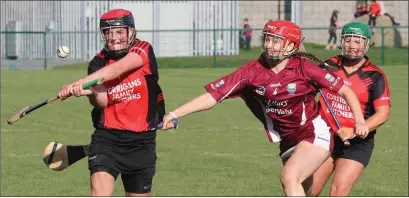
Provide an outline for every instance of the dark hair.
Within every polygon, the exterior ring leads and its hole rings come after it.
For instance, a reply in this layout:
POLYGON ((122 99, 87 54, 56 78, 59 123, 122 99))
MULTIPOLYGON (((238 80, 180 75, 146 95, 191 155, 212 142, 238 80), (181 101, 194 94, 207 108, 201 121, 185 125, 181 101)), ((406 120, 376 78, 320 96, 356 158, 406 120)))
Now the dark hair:
POLYGON ((298 56, 306 58, 316 63, 320 67, 332 72, 337 70, 336 66, 329 65, 322 60, 318 57, 317 56, 307 52, 303 52, 299 51, 294 54, 297 56, 298 56))

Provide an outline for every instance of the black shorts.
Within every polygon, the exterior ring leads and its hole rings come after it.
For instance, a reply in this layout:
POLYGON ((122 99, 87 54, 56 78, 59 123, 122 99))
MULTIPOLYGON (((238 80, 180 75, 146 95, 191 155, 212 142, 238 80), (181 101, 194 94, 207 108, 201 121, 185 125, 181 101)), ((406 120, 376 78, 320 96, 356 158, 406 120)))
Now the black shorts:
POLYGON ((153 177, 155 173, 156 157, 156 131, 138 133, 127 131, 123 131, 107 129, 96 129, 91 138, 91 142, 89 152, 88 164, 91 175, 96 172, 106 172, 112 175, 116 179, 120 173, 121 177, 126 192, 133 193, 149 193, 151 190, 153 177))
POLYGON ((370 160, 374 147, 374 137, 375 133, 371 132, 368 136, 367 138, 363 139, 356 137, 348 141, 352 144, 349 147, 345 146, 339 136, 335 136, 335 142, 333 154, 338 158, 344 158, 356 161, 362 164, 366 167, 368 164, 370 160))

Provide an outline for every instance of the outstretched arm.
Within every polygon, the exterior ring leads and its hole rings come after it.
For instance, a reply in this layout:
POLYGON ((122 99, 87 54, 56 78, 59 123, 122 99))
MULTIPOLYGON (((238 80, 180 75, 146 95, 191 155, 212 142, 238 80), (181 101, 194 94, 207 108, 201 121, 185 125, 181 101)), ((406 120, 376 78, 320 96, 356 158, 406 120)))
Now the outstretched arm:
POLYGON ((163 128, 164 130, 168 129, 173 128, 173 124, 171 120, 180 118, 190 114, 193 113, 210 109, 214 107, 217 103, 217 102, 212 96, 210 93, 205 93, 193 99, 187 103, 183 105, 166 115, 163 120, 163 128))
POLYGON ((212 97, 210 93, 205 93, 193 99, 189 102, 172 111, 178 118, 183 117, 192 113, 210 109, 214 107, 217 103, 217 101, 212 97))
POLYGON ((163 129, 168 129, 173 127, 173 123, 169 121, 188 115, 192 113, 210 109, 219 103, 226 99, 231 98, 237 97, 240 93, 240 91, 250 83, 253 77, 257 70, 253 71, 250 64, 245 64, 237 70, 210 83, 205 86, 207 93, 201 95, 195 98, 189 102, 174 110, 164 117, 164 125, 163 129))

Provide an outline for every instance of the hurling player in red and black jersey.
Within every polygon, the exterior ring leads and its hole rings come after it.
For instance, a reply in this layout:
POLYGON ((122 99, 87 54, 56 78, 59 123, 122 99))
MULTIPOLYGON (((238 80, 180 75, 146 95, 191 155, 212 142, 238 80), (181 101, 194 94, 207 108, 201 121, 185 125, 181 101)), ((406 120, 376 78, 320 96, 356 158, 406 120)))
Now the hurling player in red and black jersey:
POLYGON ((156 127, 166 113, 162 91, 158 83, 158 70, 155 56, 152 47, 148 42, 137 39, 136 36, 134 19, 130 11, 121 9, 115 9, 101 15, 100 28, 105 44, 104 49, 93 58, 88 67, 88 76, 74 83, 63 87, 59 94, 62 100, 72 95, 77 96, 88 96, 91 104, 95 107, 92 112, 92 118, 96 129, 92 136, 89 151, 89 169, 91 173, 91 196, 111 196, 113 191, 116 178, 120 174, 127 196, 149 196, 151 190, 153 177, 155 173, 156 157, 156 127), (87 90, 81 88, 80 84, 99 78, 104 78, 104 83, 87 90))
MULTIPOLYGON (((374 146, 374 137, 377 129, 381 126, 388 120, 390 108, 390 96, 387 78, 381 69, 372 63, 366 55, 371 42, 371 33, 368 25, 356 22, 344 25, 341 36, 342 55, 336 56, 329 59, 325 62, 330 66, 328 69, 342 78, 344 84, 352 89, 358 97, 369 131, 368 133, 361 133, 354 130, 355 120, 350 108, 342 97, 338 94, 325 89, 323 91, 336 115, 341 127, 340 133, 344 133, 347 137, 355 136, 350 142, 351 146, 345 147, 339 136, 335 136, 335 145, 333 154, 314 175, 313 183, 313 195, 318 196, 333 172, 334 174, 330 190, 330 196, 348 196, 351 189, 364 169, 369 163, 374 146)), ((337 126, 332 118, 330 113, 324 102, 322 97, 320 97, 320 115, 326 120, 333 130, 337 130, 337 126)))
POLYGON ((292 54, 298 50, 301 42, 301 30, 299 26, 289 21, 279 20, 266 23, 263 30, 264 37, 263 52, 258 59, 248 62, 232 73, 205 85, 207 92, 171 112, 164 117, 164 130, 174 126, 170 121, 196 112, 209 109, 228 98, 241 97, 252 112, 262 123, 271 142, 280 142, 280 153, 284 166, 281 173, 281 182, 286 196, 304 196, 309 193, 311 183, 310 179, 313 174, 329 156, 333 146, 333 133, 320 115, 318 106, 315 97, 318 92, 314 82, 323 87, 338 93, 343 96, 351 107, 357 123, 356 130, 363 133, 368 130, 356 96, 348 86, 343 85, 343 81, 329 72, 318 67, 304 58, 292 54))

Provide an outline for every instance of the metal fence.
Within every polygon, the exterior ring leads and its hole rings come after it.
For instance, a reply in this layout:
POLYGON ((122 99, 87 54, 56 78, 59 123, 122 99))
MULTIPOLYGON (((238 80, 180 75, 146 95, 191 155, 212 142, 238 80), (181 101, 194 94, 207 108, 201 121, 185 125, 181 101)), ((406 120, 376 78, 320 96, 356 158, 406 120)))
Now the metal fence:
MULTIPOLYGON (((94 43, 99 43, 100 36, 98 32, 18 32, 0 31, 1 43, 1 57, 3 66, 11 64, 20 64, 20 67, 25 65, 29 68, 40 67, 46 69, 60 65, 64 65, 79 62, 85 62, 91 59, 98 52, 102 49, 102 45, 90 45, 91 39, 94 43), (70 49, 70 53, 69 57, 62 59, 58 58, 56 54, 57 45, 50 45, 49 42, 55 40, 56 35, 63 35, 67 42, 59 44, 68 46, 70 49), (11 51, 6 46, 15 44, 19 46, 10 49, 20 50, 20 52, 11 51), (21 42, 14 43, 9 41, 13 40, 13 37, 20 37, 21 42), (19 54, 19 57, 11 57, 10 54, 19 54)), ((182 57, 204 56, 213 57, 213 66, 217 65, 217 56, 227 56, 240 55, 236 49, 240 46, 241 29, 191 29, 189 30, 142 30, 138 31, 138 36, 143 39, 144 36, 158 35, 163 39, 151 41, 152 46, 159 46, 154 49, 158 57, 170 57, 165 54, 175 54, 182 57), (189 39, 180 39, 181 43, 167 42, 170 38, 175 39, 181 37, 189 37, 189 39), (160 56, 159 51, 166 56, 160 56), (184 47, 178 47, 178 45, 184 45, 184 47)), ((388 30, 397 30, 407 28, 407 26, 397 26, 392 27, 376 27, 376 31, 374 39, 379 51, 380 64, 389 63, 388 58, 391 58, 388 53, 393 53, 393 50, 405 47, 400 40, 399 34, 389 35, 388 30)), ((320 43, 315 42, 306 36, 304 42, 309 43, 326 44, 328 37, 328 28, 324 27, 322 28, 303 28, 303 35, 313 34, 322 38, 320 43)), ((261 29, 253 29, 253 40, 258 39, 257 36, 261 29)), ((400 57, 399 61, 403 64, 407 64, 407 53, 405 57, 400 57)), ((338 35, 338 44, 340 39, 338 35)))
MULTIPOLYGON (((385 65, 386 64, 399 64, 403 65, 408 63, 408 55, 407 57, 408 49, 408 43, 407 38, 408 26, 375 26, 373 32, 372 39, 375 43, 374 48, 369 51, 371 56, 380 60, 377 64, 385 65), (404 52, 403 56, 397 56, 397 54, 401 54, 404 52)), ((328 32, 328 28, 303 28, 303 33, 305 37, 304 42, 308 43, 312 43, 327 44, 329 36, 328 32)), ((342 27, 338 27, 336 31, 337 39, 337 44, 340 45, 340 36, 342 27)))
MULTIPOLYGON (((3 65, 8 59, 32 60, 44 60, 43 66, 46 67, 70 61, 72 62, 90 60, 102 47, 99 32, 99 22, 101 14, 109 10, 117 8, 125 8, 133 12, 137 30, 143 30, 138 32, 138 37, 151 43, 155 50, 156 55, 162 57, 189 56, 193 53, 197 55, 211 55, 212 38, 216 36, 219 45, 223 45, 225 50, 219 53, 230 54, 239 54, 238 34, 231 34, 231 29, 239 29, 238 10, 239 1, 109 1, 105 0, 99 1, 68 1, 56 0, 54 1, 0 1, 0 26, 1 32, 0 49, 0 55, 3 60, 3 65), (56 62, 55 49, 60 45, 67 45, 71 50, 71 55, 66 59, 56 62), (229 31, 219 31, 215 34, 212 33, 214 29, 229 29, 229 31), (161 30, 178 29, 170 31, 161 30), (16 49, 11 49, 14 45, 16 49)), ((25 62, 20 60, 19 65, 25 62)), ((33 61, 27 64, 34 65, 33 61)))

